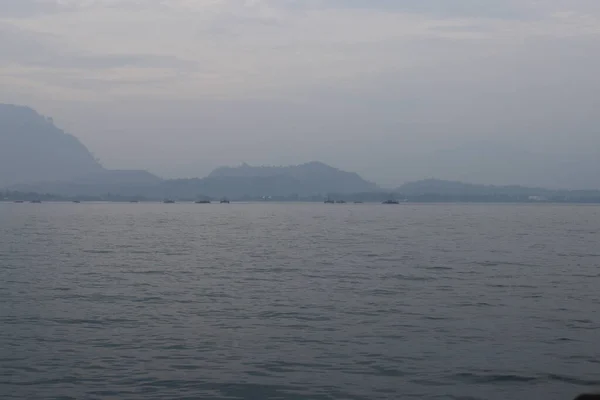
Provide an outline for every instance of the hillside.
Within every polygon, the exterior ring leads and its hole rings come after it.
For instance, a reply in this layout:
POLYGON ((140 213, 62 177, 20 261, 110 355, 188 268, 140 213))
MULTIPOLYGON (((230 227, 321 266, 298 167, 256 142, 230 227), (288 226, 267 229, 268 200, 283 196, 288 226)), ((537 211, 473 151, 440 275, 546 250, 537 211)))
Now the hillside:
POLYGON ((265 191, 264 195, 270 195, 288 192, 310 195, 332 193, 350 193, 378 191, 377 185, 364 179, 355 173, 343 171, 320 162, 311 162, 294 166, 252 166, 245 164, 238 167, 221 167, 213 171, 207 178, 214 184, 220 182, 225 185, 227 181, 234 179, 239 184, 244 178, 254 180, 258 185, 262 185, 260 189, 265 191))
POLYGON ((128 185, 139 186, 159 185, 162 180, 147 171, 129 170, 109 170, 104 168, 78 139, 55 126, 51 118, 47 118, 28 107, 0 104, 0 188, 9 187, 19 190, 32 190, 45 193, 56 193, 84 191, 102 192, 128 185))
POLYGON ((407 183, 396 189, 396 192, 408 195, 416 195, 433 194, 446 196, 463 195, 474 196, 493 195, 547 196, 562 191, 555 191, 546 189, 527 187, 515 185, 503 186, 486 185, 434 179, 428 179, 407 183))
POLYGON ((489 184, 500 186, 517 185, 531 187, 541 187, 553 189, 600 189, 600 158, 596 149, 590 148, 590 154, 573 154, 566 152, 546 153, 541 151, 535 152, 511 145, 486 141, 475 141, 470 143, 424 155, 418 155, 405 160, 402 180, 409 181, 423 177, 434 177, 445 180, 489 184))
POLYGON ((83 144, 79 140, 56 127, 51 119, 46 118, 30 108, 11 105, 0 104, 0 187, 16 184, 33 183, 46 181, 69 180, 82 175, 100 173, 104 169, 83 144))
POLYGON ((13 185, 10 189, 26 192, 50 193, 68 196, 103 196, 109 193, 126 196, 141 196, 154 199, 167 198, 199 198, 206 196, 217 198, 228 197, 233 199, 248 198, 301 196, 299 197, 316 196, 323 197, 330 193, 347 194, 362 192, 375 192, 379 190, 375 184, 366 181, 356 174, 342 171, 321 163, 314 162, 294 167, 254 167, 244 166, 237 168, 219 168, 205 178, 162 180, 142 171, 104 171, 100 173, 89 174, 80 179, 58 182, 48 182, 31 185, 13 185), (116 176, 112 174, 118 172, 116 176))
POLYGON ((465 183, 461 182, 430 179, 404 184, 395 191, 400 196, 413 201, 431 201, 484 202, 511 202, 534 201, 569 202, 591 202, 596 203, 600 201, 600 190, 569 190, 551 189, 511 185, 501 186, 465 183))

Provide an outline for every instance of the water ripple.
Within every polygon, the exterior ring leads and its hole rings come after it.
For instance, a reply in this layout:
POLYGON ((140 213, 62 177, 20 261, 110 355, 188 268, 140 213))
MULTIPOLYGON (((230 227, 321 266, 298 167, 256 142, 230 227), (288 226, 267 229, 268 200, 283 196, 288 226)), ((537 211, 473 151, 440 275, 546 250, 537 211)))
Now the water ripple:
POLYGON ((91 204, 83 212, 69 204, 48 203, 36 208, 0 206, 0 393, 6 399, 315 399, 428 399, 499 400, 523 398, 565 399, 599 388, 600 326, 598 255, 600 208, 587 206, 439 205, 390 208, 366 204, 357 209, 309 204, 245 204, 201 210, 192 205, 137 204, 133 205, 91 204))

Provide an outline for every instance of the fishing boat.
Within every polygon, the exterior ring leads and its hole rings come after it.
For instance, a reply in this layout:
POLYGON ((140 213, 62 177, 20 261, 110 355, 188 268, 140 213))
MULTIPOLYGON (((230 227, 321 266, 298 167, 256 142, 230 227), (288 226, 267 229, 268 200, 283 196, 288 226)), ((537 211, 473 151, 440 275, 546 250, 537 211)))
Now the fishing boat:
POLYGON ((211 204, 211 201, 207 200, 199 200, 195 201, 195 204, 211 204))
POLYGON ((228 204, 231 202, 226 198, 224 198, 220 200, 220 203, 223 204, 228 204))
POLYGON ((165 204, 173 204, 176 202, 173 200, 167 199, 162 202, 165 204))

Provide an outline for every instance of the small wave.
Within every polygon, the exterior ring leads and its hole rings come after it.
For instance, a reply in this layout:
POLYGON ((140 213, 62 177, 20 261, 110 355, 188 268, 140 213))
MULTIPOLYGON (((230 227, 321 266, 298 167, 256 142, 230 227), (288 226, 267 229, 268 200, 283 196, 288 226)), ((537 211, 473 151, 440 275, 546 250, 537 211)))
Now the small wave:
POLYGON ((107 397, 112 397, 114 398, 122 394, 122 393, 118 391, 104 390, 95 390, 87 392, 88 395, 98 396, 107 397))
POLYGON ((554 374, 550 374, 542 376, 534 376, 511 374, 487 374, 465 373, 451 375, 450 379, 465 381, 469 383, 483 384, 494 383, 528 383, 533 382, 556 381, 582 386, 596 386, 600 385, 600 380, 595 380, 576 378, 564 375, 554 374))
POLYGON ((18 382, 10 382, 0 381, 0 385, 4 385, 27 386, 49 385, 72 384, 77 383, 77 378, 72 376, 68 376, 70 377, 66 377, 58 379, 45 379, 32 381, 18 382))
POLYGON ((431 270, 452 270, 455 268, 444 266, 429 266, 431 267, 427 267, 424 269, 431 270))
POLYGON ((168 273, 164 270, 147 270, 143 271, 127 271, 127 272, 132 274, 149 275, 165 275, 168 273))
POLYGON ((374 366, 373 369, 377 372, 377 376, 394 377, 400 377, 405 376, 408 374, 406 372, 391 368, 382 367, 378 366, 374 366))
POLYGON ((554 374, 547 375, 547 379, 551 381, 555 381, 567 383, 575 385, 586 386, 600 386, 600 380, 593 380, 576 378, 564 375, 554 374))
POLYGON ((519 262, 497 261, 483 261, 481 262, 476 262, 475 264, 479 266, 489 267, 504 266, 529 267, 531 268, 538 267, 539 267, 539 265, 527 263, 519 262))
POLYGON ((408 275, 398 274, 390 277, 392 278, 405 281, 434 281, 438 279, 435 277, 420 276, 408 275))
POLYGON ((170 365, 170 369, 171 368, 174 370, 179 370, 188 371, 199 370, 203 368, 197 365, 181 364, 176 364, 174 365, 170 365))
POLYGON ((100 325, 104 324, 104 321, 100 320, 87 319, 65 318, 56 318, 48 320, 50 321, 59 324, 72 325, 89 324, 100 325))
POLYGON ((585 253, 581 254, 575 253, 557 253, 556 256, 559 257, 566 258, 564 257, 583 258, 599 258, 600 254, 592 253, 585 253))
POLYGON ((540 379, 537 377, 523 375, 509 374, 486 374, 462 373, 451 375, 451 379, 465 381, 471 383, 475 383, 479 384, 486 383, 503 383, 526 382, 534 382, 540 379))
POLYGON ((84 324, 91 325, 105 325, 126 323, 130 323, 135 322, 134 320, 121 318, 92 319, 72 318, 54 318, 47 321, 63 325, 80 325, 84 324))

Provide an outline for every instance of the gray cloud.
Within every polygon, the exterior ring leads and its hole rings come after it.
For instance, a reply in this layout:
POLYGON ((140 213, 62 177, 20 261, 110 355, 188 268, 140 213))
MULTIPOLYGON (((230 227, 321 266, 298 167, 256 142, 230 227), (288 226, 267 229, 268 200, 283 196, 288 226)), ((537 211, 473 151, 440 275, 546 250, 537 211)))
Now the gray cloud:
POLYGON ((67 9, 67 7, 58 2, 52 1, 28 0, 3 0, 0 4, 0 18, 12 17, 21 18, 57 12, 67 9))
POLYGON ((515 0, 488 0, 484 1, 476 0, 422 0, 418 1, 410 0, 324 0, 318 4, 323 7, 366 9, 424 14, 440 17, 478 17, 508 19, 518 19, 529 18, 535 14, 531 8, 527 7, 528 0, 513 1, 515 0))
POLYGON ((147 67, 170 68, 178 68, 193 67, 195 63, 170 56, 137 54, 108 54, 96 55, 83 51, 77 51, 64 47, 56 36, 22 30, 0 22, 0 63, 14 63, 38 67, 63 68, 102 69, 133 66, 143 68, 147 67))
MULTIPOLYGON (((107 166, 147 168, 161 175, 199 176, 218 164, 239 162, 284 164, 318 159, 360 172, 390 185, 443 172, 445 178, 468 176, 443 167, 432 154, 475 141, 507 144, 527 151, 552 153, 569 152, 576 154, 600 148, 596 113, 600 56, 600 3, 587 0, 474 0, 384 1, 338 0, 170 1, 99 0, 62 2, 71 11, 61 14, 60 7, 36 8, 31 0, 16 19, 15 1, 0 5, 0 101, 29 103, 84 140, 107 166)), ((518 176, 518 171, 497 173, 481 168, 469 175, 470 179, 508 181, 518 176)))

